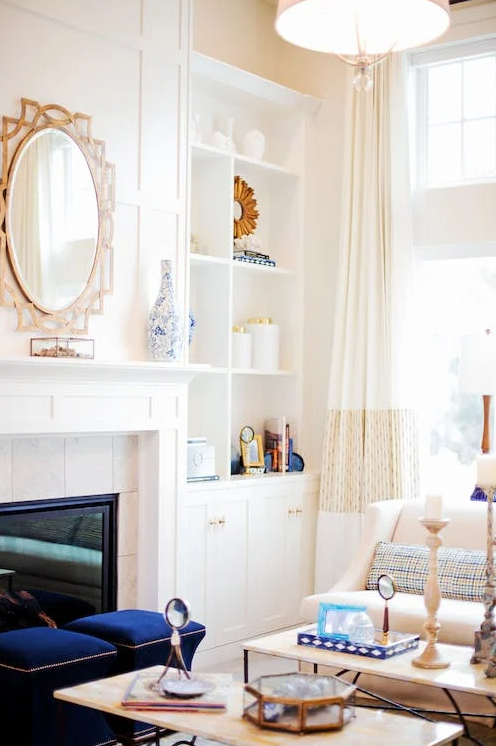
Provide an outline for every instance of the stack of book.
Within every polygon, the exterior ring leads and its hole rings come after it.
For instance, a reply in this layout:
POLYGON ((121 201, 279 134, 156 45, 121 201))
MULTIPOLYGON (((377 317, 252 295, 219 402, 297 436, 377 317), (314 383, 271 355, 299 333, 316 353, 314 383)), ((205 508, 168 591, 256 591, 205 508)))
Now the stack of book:
MULTIPOLYGON (((212 684, 212 688, 203 694, 186 698, 164 693, 158 683, 158 678, 161 673, 155 668, 137 672, 130 684, 121 702, 121 706, 126 709, 145 710, 190 711, 196 712, 201 711, 224 711, 227 707, 229 689, 232 682, 232 675, 223 673, 209 673, 202 674, 198 677, 203 682, 208 682, 212 684)), ((178 677, 177 670, 167 674, 167 678, 178 677)), ((162 683, 166 680, 162 679, 162 683)))
POLYGON ((273 472, 287 472, 292 471, 293 449, 293 440, 290 436, 290 427, 285 416, 265 419, 264 428, 264 454, 270 456, 270 463, 269 470, 273 472))
POLYGON ((268 266, 276 266, 276 262, 270 259, 270 256, 254 250, 248 249, 237 249, 235 248, 233 252, 233 260, 268 266))

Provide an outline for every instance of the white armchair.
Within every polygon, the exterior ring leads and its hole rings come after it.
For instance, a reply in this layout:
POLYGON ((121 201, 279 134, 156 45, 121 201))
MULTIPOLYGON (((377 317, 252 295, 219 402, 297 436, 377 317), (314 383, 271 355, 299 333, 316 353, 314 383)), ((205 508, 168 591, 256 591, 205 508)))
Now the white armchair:
MULTIPOLYGON (((361 544, 344 575, 328 592, 304 597, 300 609, 303 619, 309 622, 316 622, 320 602, 365 605, 376 627, 381 629, 384 603, 372 584, 373 573, 382 563, 382 572, 409 574, 409 581, 422 562, 425 570, 426 532, 418 520, 423 511, 423 501, 390 500, 369 504, 364 519, 361 544)), ((445 506, 444 517, 451 521, 440 535, 445 548, 453 550, 445 553, 446 561, 442 583, 442 599, 438 614, 440 625, 439 641, 454 644, 474 645, 474 630, 479 629, 484 616, 484 605, 478 600, 485 581, 487 503, 471 502, 468 498, 466 503, 445 506)), ((400 583, 400 589, 389 603, 390 629, 424 636, 423 625, 427 616, 422 591, 413 592, 409 584, 407 593, 400 583)))

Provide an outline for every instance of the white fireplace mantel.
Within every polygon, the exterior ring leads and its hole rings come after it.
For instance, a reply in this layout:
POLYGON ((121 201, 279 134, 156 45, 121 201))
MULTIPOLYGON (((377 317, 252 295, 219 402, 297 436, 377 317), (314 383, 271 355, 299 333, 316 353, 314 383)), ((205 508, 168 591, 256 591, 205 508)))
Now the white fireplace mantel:
POLYGON ((164 417, 178 417, 174 401, 176 393, 181 393, 198 373, 207 370, 208 366, 197 365, 181 366, 176 363, 129 362, 103 362, 91 360, 55 358, 0 359, 0 436, 111 432, 137 432, 163 429, 164 417))
POLYGON ((176 363, 134 362, 107 362, 58 358, 0 358, 0 437, 28 437, 106 433, 137 433, 139 438, 139 528, 137 582, 139 606, 156 610, 163 608, 164 600, 176 593, 177 522, 178 507, 186 477, 187 403, 188 384, 197 375, 208 370, 209 366, 199 365, 182 366, 176 363))

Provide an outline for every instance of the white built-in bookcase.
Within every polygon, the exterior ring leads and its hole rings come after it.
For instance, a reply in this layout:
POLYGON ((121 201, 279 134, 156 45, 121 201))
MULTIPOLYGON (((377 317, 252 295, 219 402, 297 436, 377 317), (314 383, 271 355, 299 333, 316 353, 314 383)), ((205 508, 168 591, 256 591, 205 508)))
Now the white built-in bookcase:
POLYGON ((200 54, 191 53, 191 118, 200 134, 200 138, 190 137, 190 227, 198 242, 198 253, 190 252, 189 277, 190 306, 197 319, 195 335, 189 350, 189 363, 208 363, 212 369, 194 379, 190 387, 188 437, 205 436, 216 451, 216 470, 222 480, 230 480, 231 443, 237 446, 240 428, 247 423, 260 433, 266 418, 285 415, 295 439, 295 451, 301 452, 298 434, 302 414, 303 288, 304 254, 304 176, 306 121, 319 104, 318 100, 200 54), (280 327, 280 369, 272 374, 250 369, 234 369, 231 364, 231 326, 245 324, 249 317, 271 317, 280 327), (276 261, 276 267, 246 265, 232 260, 233 236, 233 184, 235 175, 241 176, 254 190, 259 212, 256 236, 261 240, 261 250, 276 261), (257 161, 242 154, 243 136, 251 129, 261 130, 266 139, 263 161, 257 161), (231 117, 234 121, 233 138, 237 151, 233 153, 212 146, 212 134, 216 130, 226 134, 231 117))

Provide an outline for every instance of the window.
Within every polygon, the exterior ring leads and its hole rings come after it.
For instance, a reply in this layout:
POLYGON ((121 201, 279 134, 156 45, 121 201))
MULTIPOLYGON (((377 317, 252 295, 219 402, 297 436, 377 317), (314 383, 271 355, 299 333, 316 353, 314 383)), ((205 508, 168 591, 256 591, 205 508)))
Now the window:
POLYGON ((415 72, 416 126, 416 170, 418 188, 492 180, 496 179, 496 40, 485 40, 484 42, 453 46, 448 50, 410 55, 415 72))
MULTIPOLYGON (((426 492, 439 491, 453 499, 467 499, 472 493, 476 478, 475 458, 480 451, 482 432, 482 397, 460 393, 458 385, 458 368, 462 335, 479 332, 486 328, 496 329, 496 257, 468 257, 462 258, 417 261, 416 266, 417 297, 422 299, 417 305, 418 330, 421 341, 423 365, 423 418, 421 440, 424 444, 422 459, 423 482, 426 492)), ((490 441, 495 445, 493 432, 490 441)))
MULTIPOLYGON (((473 209, 482 193, 486 202, 492 205, 496 191, 496 39, 486 39, 420 50, 409 55, 412 65, 412 120, 414 133, 412 155, 419 208, 414 214, 414 232, 436 242, 428 246, 416 247, 416 316, 420 367, 423 378, 421 388, 421 476, 423 493, 440 492, 448 499, 467 500, 472 493, 476 479, 475 456, 480 453, 483 420, 482 397, 459 392, 458 371, 462 336, 490 328, 496 332, 496 243, 489 211, 473 209), (452 207, 460 204, 460 192, 453 192, 452 186, 464 184, 463 200, 473 207, 458 221, 452 207), (457 240, 458 234, 451 229, 454 222, 465 240, 473 236, 475 241, 463 244, 442 244, 443 240, 457 240), (433 231, 433 213, 427 207, 435 198, 436 212, 433 231), (436 187, 436 194, 425 192, 419 192, 436 187)), ((494 449, 496 444, 493 426, 491 440, 494 449)), ((496 402, 493 402, 492 419, 494 423, 496 402)))

